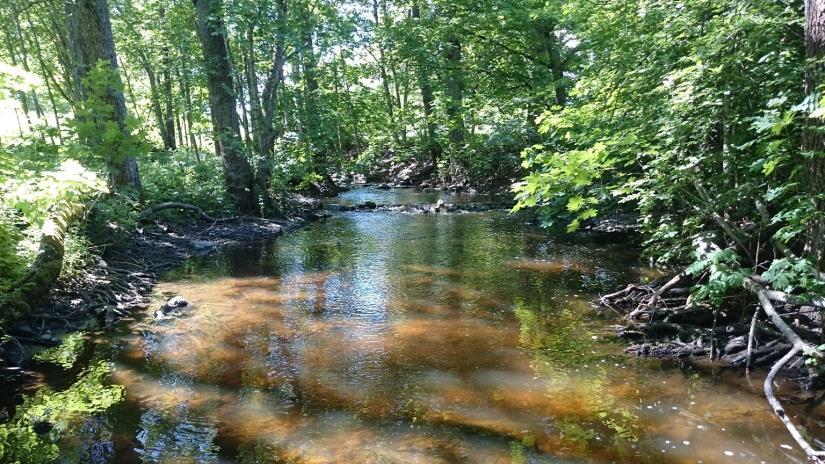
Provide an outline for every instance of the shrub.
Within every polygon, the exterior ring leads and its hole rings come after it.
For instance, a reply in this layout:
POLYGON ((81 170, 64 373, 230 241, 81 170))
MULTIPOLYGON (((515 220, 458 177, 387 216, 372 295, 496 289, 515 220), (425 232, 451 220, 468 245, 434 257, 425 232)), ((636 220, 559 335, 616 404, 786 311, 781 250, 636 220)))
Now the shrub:
POLYGON ((141 170, 145 198, 147 202, 152 204, 171 201, 189 203, 200 207, 208 212, 219 215, 228 211, 227 206, 231 204, 226 188, 221 160, 215 156, 204 156, 199 162, 193 154, 186 150, 178 150, 171 153, 163 153, 155 154, 155 159, 143 162, 141 170))

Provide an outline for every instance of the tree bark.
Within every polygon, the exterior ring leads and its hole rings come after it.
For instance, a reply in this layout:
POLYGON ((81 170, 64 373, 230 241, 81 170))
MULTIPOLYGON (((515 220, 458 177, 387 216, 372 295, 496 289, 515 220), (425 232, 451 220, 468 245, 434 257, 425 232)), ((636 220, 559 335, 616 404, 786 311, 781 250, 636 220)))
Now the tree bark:
POLYGON ((203 53, 206 68, 208 93, 216 146, 223 161, 228 188, 238 212, 244 214, 256 211, 252 169, 244 154, 241 138, 234 90, 234 80, 228 53, 221 0, 193 0, 196 11, 197 30, 203 53))
MULTIPOLYGON (((806 122, 803 134, 803 151, 811 156, 807 166, 807 177, 808 191, 814 200, 818 215, 810 224, 807 231, 806 252, 820 267, 823 263, 823 248, 825 246, 825 201, 821 198, 825 190, 825 135, 823 131, 825 123, 822 118, 809 118, 806 122)), ((817 105, 822 96, 818 88, 822 83, 822 78, 825 71, 825 0, 805 0, 805 48, 806 52, 805 91, 807 97, 817 105)))
MULTIPOLYGON (((105 99, 112 108, 111 119, 115 121, 124 134, 128 136, 128 129, 126 125, 126 107, 120 77, 109 15, 108 0, 74 0, 67 6, 71 13, 70 30, 73 46, 73 54, 77 83, 81 95, 84 99, 87 93, 82 84, 83 79, 97 63, 103 61, 113 70, 115 82, 106 89, 105 99)), ((116 188, 126 186, 141 192, 142 188, 136 158, 119 153, 114 152, 109 154, 107 161, 110 187, 116 188)))

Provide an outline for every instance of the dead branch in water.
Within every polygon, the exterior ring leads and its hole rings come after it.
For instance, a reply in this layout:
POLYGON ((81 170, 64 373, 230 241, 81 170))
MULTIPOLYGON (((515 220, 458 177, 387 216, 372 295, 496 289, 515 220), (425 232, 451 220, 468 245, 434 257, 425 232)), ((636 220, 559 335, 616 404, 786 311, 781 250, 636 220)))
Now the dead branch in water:
POLYGON ((787 340, 792 343, 792 349, 772 366, 764 383, 764 390, 766 397, 774 412, 809 458, 817 462, 822 462, 825 457, 825 451, 817 450, 804 438, 797 427, 788 416, 783 407, 773 392, 773 382, 776 376, 790 359, 799 354, 812 355, 817 352, 811 345, 803 341, 801 337, 782 319, 780 314, 776 311, 767 295, 767 291, 753 280, 746 279, 742 285, 757 296, 761 306, 772 322, 782 333, 787 340))

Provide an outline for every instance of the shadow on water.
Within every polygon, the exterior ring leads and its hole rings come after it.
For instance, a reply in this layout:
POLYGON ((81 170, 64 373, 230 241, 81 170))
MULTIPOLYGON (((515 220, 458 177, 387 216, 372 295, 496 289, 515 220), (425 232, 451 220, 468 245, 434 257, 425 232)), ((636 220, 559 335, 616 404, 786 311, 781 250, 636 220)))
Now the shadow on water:
POLYGON ((167 276, 158 289, 158 299, 179 294, 193 303, 195 308, 176 320, 154 321, 150 313, 121 326, 113 378, 124 390, 125 400, 106 416, 113 438, 113 462, 399 462, 436 463, 619 462, 666 463, 709 462, 803 462, 784 431, 760 396, 686 366, 623 357, 620 346, 607 339, 609 321, 594 317, 590 303, 596 295, 640 278, 634 252, 615 247, 563 240, 528 226, 504 213, 435 216, 382 213, 339 215, 280 239, 195 260, 167 276))

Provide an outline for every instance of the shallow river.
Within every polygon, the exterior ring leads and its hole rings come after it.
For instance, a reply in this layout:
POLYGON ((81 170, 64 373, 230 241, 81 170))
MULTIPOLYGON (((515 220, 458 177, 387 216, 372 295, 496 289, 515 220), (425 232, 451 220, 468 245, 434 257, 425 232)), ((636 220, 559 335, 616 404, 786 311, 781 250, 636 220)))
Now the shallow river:
MULTIPOLYGON (((276 240, 197 259, 167 276, 157 288, 155 309, 165 297, 181 295, 196 306, 185 317, 157 322, 148 314, 122 324, 116 346, 114 380, 125 387, 125 399, 97 425, 110 433, 111 447, 105 454, 107 462, 477 463, 625 463, 805 462, 760 395, 760 377, 749 380, 739 371, 712 370, 623 356, 621 343, 611 340, 610 320, 593 314, 593 298, 650 274, 631 249, 552 235, 503 212, 437 215, 372 212, 340 213, 276 240)), ((415 202, 437 199, 408 192, 363 190, 345 194, 340 201, 415 202)))

